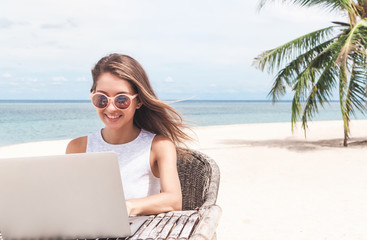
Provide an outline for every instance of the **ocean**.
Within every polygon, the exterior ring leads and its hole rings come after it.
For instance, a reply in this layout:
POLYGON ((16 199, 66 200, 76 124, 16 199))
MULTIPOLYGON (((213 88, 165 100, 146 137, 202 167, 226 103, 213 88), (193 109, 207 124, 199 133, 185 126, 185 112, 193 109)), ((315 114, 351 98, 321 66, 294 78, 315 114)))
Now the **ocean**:
MULTIPOLYGON (((103 127, 102 123, 96 114, 95 109, 89 101, 12 101, 0 100, 0 146, 29 142, 73 138, 86 135, 103 127)), ((194 126, 203 126, 252 123, 290 122, 291 116, 291 102, 286 101, 273 104, 269 101, 201 101, 191 100, 171 104, 171 106, 178 110, 189 125, 194 126)), ((341 120, 341 116, 339 106, 339 102, 332 102, 324 109, 320 109, 320 113, 313 119, 318 121, 327 120, 341 120)), ((366 119, 361 113, 351 119, 366 119)))

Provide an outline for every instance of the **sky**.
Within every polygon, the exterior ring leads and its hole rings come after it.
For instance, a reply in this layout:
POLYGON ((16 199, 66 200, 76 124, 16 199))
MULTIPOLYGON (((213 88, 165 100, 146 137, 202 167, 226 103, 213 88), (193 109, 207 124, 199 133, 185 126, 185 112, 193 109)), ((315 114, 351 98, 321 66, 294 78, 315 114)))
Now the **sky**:
MULTIPOLYGON (((38 0, 0 0, 0 99, 73 100, 87 100, 92 82, 90 70, 97 61, 104 56, 115 52, 130 55, 141 63, 147 73, 153 87, 159 98, 165 100, 191 99, 196 100, 267 100, 274 75, 262 72, 252 66, 253 59, 263 51, 271 49, 306 33, 331 25, 331 21, 346 19, 340 15, 333 15, 317 8, 301 9, 297 7, 277 4, 268 4, 262 11, 257 10, 258 0, 229 0, 225 1, 213 0, 138 0, 134 1, 118 0, 66 0, 60 1, 38 0)), ((289 93, 283 100, 291 99, 289 93)))

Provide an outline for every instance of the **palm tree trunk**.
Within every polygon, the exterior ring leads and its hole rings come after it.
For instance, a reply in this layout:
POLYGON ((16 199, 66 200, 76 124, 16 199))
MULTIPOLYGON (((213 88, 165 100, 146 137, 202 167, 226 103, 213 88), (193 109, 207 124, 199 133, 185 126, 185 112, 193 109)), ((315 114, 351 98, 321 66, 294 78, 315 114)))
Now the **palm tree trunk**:
POLYGON ((344 139, 343 146, 346 147, 348 146, 348 134, 346 129, 344 129, 344 139))
POLYGON ((344 139, 343 146, 346 147, 348 146, 349 132, 349 121, 351 120, 347 119, 346 121, 346 125, 344 125, 344 139))

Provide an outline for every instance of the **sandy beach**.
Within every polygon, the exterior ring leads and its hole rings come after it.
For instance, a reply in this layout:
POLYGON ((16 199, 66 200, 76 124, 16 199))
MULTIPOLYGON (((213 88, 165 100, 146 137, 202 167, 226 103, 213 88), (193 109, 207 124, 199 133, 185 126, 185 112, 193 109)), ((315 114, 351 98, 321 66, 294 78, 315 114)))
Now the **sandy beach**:
MULTIPOLYGON (((300 126, 292 135, 290 123, 252 124, 198 127, 192 129, 197 140, 188 145, 207 154, 217 162, 221 171, 221 182, 217 204, 222 207, 223 213, 217 231, 217 239, 245 239, 249 240, 286 239, 367 239, 367 159, 367 120, 351 121, 351 145, 347 148, 342 147, 343 137, 342 121, 326 121, 310 123, 306 140, 300 126)), ((37 142, 0 147, 0 157, 28 156, 58 154, 63 154, 69 140, 59 140, 55 141, 37 142)))

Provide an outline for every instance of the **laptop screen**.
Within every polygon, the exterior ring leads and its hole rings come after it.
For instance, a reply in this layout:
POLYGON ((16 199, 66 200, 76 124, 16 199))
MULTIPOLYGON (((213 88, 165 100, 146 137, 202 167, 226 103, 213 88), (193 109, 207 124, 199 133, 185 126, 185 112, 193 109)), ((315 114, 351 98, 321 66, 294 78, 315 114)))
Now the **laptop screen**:
POLYGON ((25 238, 112 238, 130 236, 130 231, 119 167, 116 154, 111 152, 90 153, 20 158, 0 159, 0 229, 4 239, 25 238))

